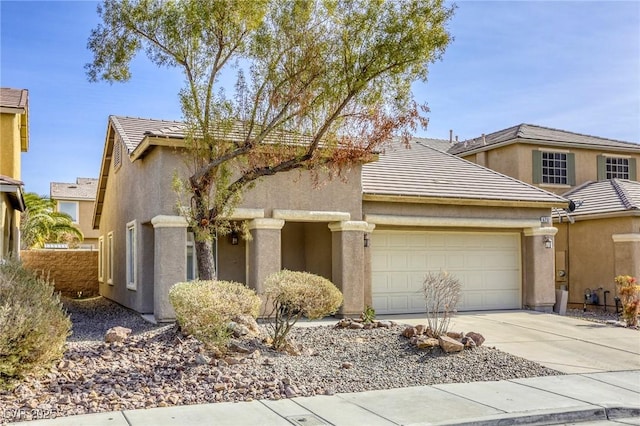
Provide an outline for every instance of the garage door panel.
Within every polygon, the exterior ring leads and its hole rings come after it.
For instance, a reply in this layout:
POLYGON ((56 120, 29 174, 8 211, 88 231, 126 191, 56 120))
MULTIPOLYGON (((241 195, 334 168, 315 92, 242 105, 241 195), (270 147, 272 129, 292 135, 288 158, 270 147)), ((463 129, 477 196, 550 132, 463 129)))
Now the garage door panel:
POLYGON ((374 308, 380 313, 405 313, 425 311, 422 289, 425 274, 430 271, 436 272, 445 270, 455 275, 461 282, 463 288, 458 310, 516 309, 521 307, 521 293, 520 236, 516 233, 465 233, 374 231, 372 238, 372 288, 374 308))

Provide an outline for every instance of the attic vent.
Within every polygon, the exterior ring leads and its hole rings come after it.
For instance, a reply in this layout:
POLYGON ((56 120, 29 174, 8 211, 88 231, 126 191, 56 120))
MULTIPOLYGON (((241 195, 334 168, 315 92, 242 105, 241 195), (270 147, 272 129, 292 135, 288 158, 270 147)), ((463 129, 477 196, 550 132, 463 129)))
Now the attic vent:
POLYGON ((118 170, 121 165, 122 157, 122 146, 121 139, 117 136, 116 135, 114 142, 113 150, 113 154, 114 170, 118 170))

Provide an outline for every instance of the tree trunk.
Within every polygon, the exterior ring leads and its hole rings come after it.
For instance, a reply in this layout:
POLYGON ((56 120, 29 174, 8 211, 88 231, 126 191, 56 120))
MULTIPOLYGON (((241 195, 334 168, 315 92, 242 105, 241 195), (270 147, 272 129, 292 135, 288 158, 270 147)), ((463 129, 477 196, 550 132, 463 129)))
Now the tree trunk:
POLYGON ((195 241, 195 245, 198 270, 198 278, 201 280, 215 280, 216 276, 215 261, 213 247, 214 241, 212 238, 205 241, 195 241))

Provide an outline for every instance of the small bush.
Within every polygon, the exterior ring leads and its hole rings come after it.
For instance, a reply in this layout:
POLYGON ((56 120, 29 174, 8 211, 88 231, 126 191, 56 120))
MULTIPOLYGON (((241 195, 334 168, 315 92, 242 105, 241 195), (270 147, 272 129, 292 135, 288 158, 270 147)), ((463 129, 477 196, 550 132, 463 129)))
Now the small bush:
POLYGON ((428 325, 431 333, 435 336, 440 336, 447 333, 451 317, 455 314, 461 291, 461 284, 459 280, 449 273, 441 271, 437 273, 427 273, 423 284, 423 289, 426 305, 426 310, 428 325))
POLYGON ((225 349, 231 334, 228 325, 232 318, 239 315, 251 315, 254 319, 258 315, 261 303, 260 299, 253 290, 240 283, 225 281, 192 281, 175 284, 169 291, 169 299, 176 313, 176 318, 183 331, 194 336, 210 348, 214 347, 220 350, 225 349))
POLYGON ((364 311, 361 313, 360 318, 364 324, 372 323, 374 322, 376 316, 374 308, 370 306, 366 306, 364 311))
POLYGON ((617 286, 617 292, 622 304, 622 316, 629 327, 634 327, 638 325, 638 316, 640 313, 640 286, 638 283, 636 278, 628 275, 618 275, 615 279, 617 286))
POLYGON ((339 289, 326 278, 306 272, 300 272, 283 270, 267 277, 265 284, 265 294, 274 307, 268 318, 273 321, 271 329, 271 336, 274 348, 278 349, 286 343, 286 337, 293 325, 303 316, 309 319, 317 319, 335 313, 343 301, 343 296, 339 289))
POLYGON ((13 260, 0 265, 0 388, 7 388, 16 380, 29 373, 37 374, 47 369, 53 361, 63 356, 66 338, 70 335, 71 321, 62 307, 58 294, 54 294, 54 287, 48 281, 25 269, 20 262, 13 260))

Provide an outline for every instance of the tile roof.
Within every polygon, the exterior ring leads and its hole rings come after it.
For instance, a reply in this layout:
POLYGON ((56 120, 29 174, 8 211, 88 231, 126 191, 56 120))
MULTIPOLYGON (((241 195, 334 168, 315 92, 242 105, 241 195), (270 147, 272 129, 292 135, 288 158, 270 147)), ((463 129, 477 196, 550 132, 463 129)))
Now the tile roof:
POLYGON ((66 199, 89 200, 94 200, 96 196, 98 184, 98 179, 90 178, 77 178, 76 183, 66 183, 50 182, 50 197, 53 199, 66 199))
POLYGON ((640 182, 628 180, 616 179, 594 182, 588 182, 564 194, 565 197, 577 202, 582 202, 570 216, 579 216, 608 213, 635 211, 640 211, 640 182))
POLYGON ((520 139, 541 143, 546 143, 554 145, 568 145, 585 148, 594 147, 613 149, 637 150, 640 151, 640 144, 587 135, 529 124, 521 124, 492 133, 473 139, 460 142, 452 146, 448 152, 456 155, 470 151, 488 149, 492 145, 496 145, 520 139))
MULTIPOLYGON (((174 121, 150 119, 138 118, 122 116, 112 116, 108 117, 118 132, 123 142, 127 149, 129 155, 139 145, 147 134, 164 133, 171 129, 177 132, 185 126, 182 122, 174 121)), ((183 132, 179 131, 180 136, 172 136, 175 137, 184 137, 183 132)))
POLYGON ((380 156, 379 161, 363 165, 362 181, 364 194, 375 195, 404 196, 477 200, 493 200, 521 202, 566 203, 564 198, 494 171, 430 147, 419 141, 413 141, 408 149, 395 145, 380 156))
POLYGON ((446 152, 452 147, 452 144, 449 140, 443 139, 424 138, 414 137, 412 140, 416 142, 420 142, 422 144, 441 151, 446 152))
POLYGON ((23 89, 0 88, 0 107, 19 108, 26 108, 28 101, 28 89, 23 89))

